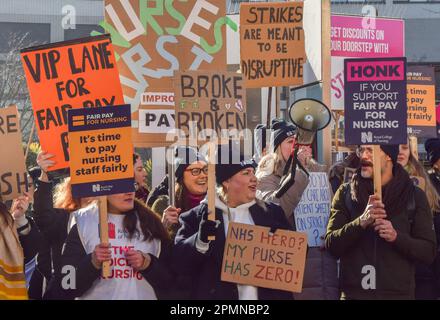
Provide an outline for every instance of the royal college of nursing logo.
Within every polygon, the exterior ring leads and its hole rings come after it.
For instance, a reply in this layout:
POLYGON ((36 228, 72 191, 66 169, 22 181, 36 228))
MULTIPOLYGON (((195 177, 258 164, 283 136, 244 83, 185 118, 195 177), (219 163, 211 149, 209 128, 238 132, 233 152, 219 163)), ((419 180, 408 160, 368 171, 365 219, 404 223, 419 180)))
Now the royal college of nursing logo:
POLYGON ((100 184, 96 184, 92 185, 92 191, 95 192, 99 192, 101 191, 101 187, 100 184))
POLYGON ((372 132, 361 132, 361 140, 363 144, 370 143, 374 142, 373 141, 373 136, 372 132))

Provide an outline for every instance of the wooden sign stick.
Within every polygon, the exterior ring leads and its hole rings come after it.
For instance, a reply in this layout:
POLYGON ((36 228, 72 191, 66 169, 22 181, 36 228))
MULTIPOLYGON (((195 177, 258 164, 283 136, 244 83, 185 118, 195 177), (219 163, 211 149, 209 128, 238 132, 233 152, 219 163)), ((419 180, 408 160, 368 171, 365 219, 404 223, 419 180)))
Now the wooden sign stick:
MULTIPOLYGON (((108 224, 107 196, 100 196, 98 200, 99 206, 99 231, 101 243, 109 243, 108 224)), ((110 277, 111 273, 110 266, 110 262, 104 262, 102 265, 102 277, 106 278, 110 277)))
POLYGON ((374 194, 378 195, 381 199, 382 197, 382 187, 381 172, 380 151, 380 146, 378 145, 374 145, 373 148, 373 158, 374 186, 374 194))
MULTIPOLYGON (((209 220, 214 221, 215 219, 215 200, 216 188, 215 165, 215 148, 216 144, 213 142, 209 142, 209 150, 208 173, 208 209, 210 213, 208 217, 209 220)), ((207 240, 215 240, 215 236, 209 236, 207 240)))

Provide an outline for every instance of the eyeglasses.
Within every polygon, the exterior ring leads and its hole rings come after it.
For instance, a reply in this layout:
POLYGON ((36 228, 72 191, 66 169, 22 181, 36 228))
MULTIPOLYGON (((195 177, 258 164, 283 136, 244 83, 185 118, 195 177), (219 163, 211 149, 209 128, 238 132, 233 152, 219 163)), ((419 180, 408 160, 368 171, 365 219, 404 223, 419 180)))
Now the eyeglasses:
POLYGON ((193 176, 197 176, 201 174, 202 171, 205 175, 208 175, 208 167, 206 166, 207 167, 199 168, 187 169, 184 171, 190 171, 193 176))
POLYGON ((364 152, 368 152, 369 155, 372 155, 373 153, 373 149, 370 147, 359 147, 356 149, 356 153, 359 158, 361 157, 364 152))

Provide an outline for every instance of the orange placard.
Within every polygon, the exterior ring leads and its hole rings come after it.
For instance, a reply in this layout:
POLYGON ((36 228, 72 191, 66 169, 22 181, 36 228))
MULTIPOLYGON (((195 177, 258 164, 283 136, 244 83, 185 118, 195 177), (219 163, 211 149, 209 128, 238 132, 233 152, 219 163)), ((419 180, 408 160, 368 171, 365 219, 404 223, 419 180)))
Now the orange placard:
POLYGON ((105 35, 97 37, 91 37, 28 48, 21 51, 21 58, 26 77, 41 146, 43 150, 55 155, 53 159, 57 164, 49 168, 50 171, 67 168, 69 164, 69 155, 67 133, 67 113, 69 109, 88 107, 97 107, 111 105, 119 105, 124 103, 122 91, 110 36, 105 35))
POLYGON ((18 111, 16 106, 12 106, 0 109, 0 144, 1 148, 0 165, 0 191, 1 199, 4 201, 13 199, 27 191, 28 181, 23 148, 22 145, 22 137, 18 111))
POLYGON ((278 230, 272 234, 270 228, 238 223, 229 223, 228 234, 225 245, 221 274, 221 280, 224 281, 295 292, 301 292, 304 272, 307 247, 307 234, 285 230, 278 230))
POLYGON ((130 105, 122 106, 108 106, 104 108, 82 109, 76 109, 69 111, 68 117, 69 141, 71 155, 70 164, 70 171, 72 187, 72 195, 77 198, 88 197, 93 197, 134 191, 133 148, 131 137, 130 105))
POLYGON ((170 1, 106 0, 104 29, 112 34, 116 52, 120 57, 118 63, 124 95, 127 103, 132 104, 133 140, 135 145, 141 147, 158 147, 171 145, 174 141, 173 136, 167 140, 167 132, 174 132, 174 100, 173 75, 174 71, 195 70, 226 70, 226 27, 238 28, 226 14, 225 1, 204 0, 170 1))
POLYGON ((303 66, 306 62, 303 22, 303 2, 279 2, 277 3, 242 3, 240 7, 240 39, 241 69, 245 79, 246 87, 252 88, 278 86, 303 85, 303 66))
POLYGON ((407 106, 408 110, 407 114, 408 124, 408 134, 421 138, 437 137, 435 103, 435 75, 434 68, 429 66, 407 66, 407 106))

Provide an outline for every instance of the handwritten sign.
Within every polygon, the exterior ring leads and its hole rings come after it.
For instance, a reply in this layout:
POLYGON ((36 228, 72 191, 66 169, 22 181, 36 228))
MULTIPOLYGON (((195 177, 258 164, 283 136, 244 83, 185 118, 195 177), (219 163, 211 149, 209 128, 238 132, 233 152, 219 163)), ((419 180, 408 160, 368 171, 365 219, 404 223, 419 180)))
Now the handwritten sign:
POLYGON ((294 211, 295 222, 297 231, 307 233, 308 243, 309 247, 320 247, 323 243, 322 237, 325 235, 330 212, 331 202, 331 197, 330 186, 326 172, 310 172, 309 183, 304 191, 301 199, 294 211))
POLYGON ((303 23, 303 2, 286 2, 282 3, 240 3, 240 37, 241 67, 247 87, 253 88, 275 86, 303 85, 303 66, 306 62, 303 23))
POLYGON ((407 90, 408 120, 408 134, 422 138, 437 137, 436 122, 435 97, 435 73, 433 67, 425 66, 408 66, 407 75, 407 90))
POLYGON ((195 71, 191 72, 176 72, 176 92, 175 97, 176 105, 175 109, 176 119, 176 128, 181 130, 179 137, 184 137, 182 139, 197 140, 197 145, 207 141, 213 136, 220 137, 227 139, 232 135, 236 136, 238 131, 246 130, 246 95, 243 86, 243 79, 241 74, 230 72, 208 72, 195 71))
POLYGON ((67 111, 74 108, 87 108, 123 104, 123 97, 111 41, 108 35, 96 37, 92 37, 28 48, 21 51, 21 57, 34 112, 35 121, 42 149, 55 156, 52 160, 56 162, 54 166, 49 167, 49 171, 68 168, 69 156, 67 133, 67 111))
POLYGON ((222 281, 232 282, 236 283, 295 292, 301 292, 303 279, 307 246, 307 234, 284 230, 278 230, 273 234, 271 234, 269 228, 258 226, 236 223, 229 223, 227 239, 225 245, 221 276, 222 281))
POLYGON ((133 141, 136 146, 147 147, 156 147, 167 146, 173 143, 174 139, 167 139, 167 132, 174 132, 175 125, 173 116, 174 104, 172 97, 174 92, 173 83, 174 72, 181 70, 226 70, 226 27, 237 30, 237 26, 226 14, 226 5, 225 1, 203 0, 171 1, 105 0, 105 21, 102 25, 107 32, 111 33, 119 59, 118 63, 125 100, 132 108, 133 141))
POLYGON ((370 144, 405 144, 407 140, 407 117, 406 94, 406 58, 379 58, 375 59, 345 59, 345 141, 347 145, 370 144))
POLYGON ((69 138, 71 155, 70 166, 73 197, 93 197, 134 191, 133 148, 131 137, 130 105, 122 106, 109 106, 104 108, 82 109, 69 110, 68 117, 69 138))
POLYGON ((0 194, 3 201, 15 199, 24 192, 28 190, 28 181, 23 148, 22 147, 22 138, 18 111, 16 106, 11 106, 9 107, 0 109, 0 144, 2 152, 0 158, 0 194))
POLYGON ((405 54, 404 20, 400 19, 378 18, 372 18, 360 16, 332 15, 331 20, 331 105, 333 110, 344 110, 344 59, 349 58, 362 58, 403 57, 405 54))

